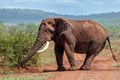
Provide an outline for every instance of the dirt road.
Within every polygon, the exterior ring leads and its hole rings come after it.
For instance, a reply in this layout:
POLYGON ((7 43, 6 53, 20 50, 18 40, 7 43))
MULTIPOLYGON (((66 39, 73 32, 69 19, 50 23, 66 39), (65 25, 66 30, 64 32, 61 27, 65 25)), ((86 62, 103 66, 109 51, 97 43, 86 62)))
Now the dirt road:
MULTIPOLYGON (((116 64, 116 63, 113 59, 110 54, 108 54, 110 55, 105 58, 97 56, 93 62, 92 65, 91 69, 92 67, 92 69, 88 71, 77 70, 75 71, 71 71, 55 72, 53 70, 53 73, 56 75, 52 78, 48 80, 120 80, 120 68, 118 68, 112 65, 116 64)), ((80 55, 76 54, 75 57, 76 55, 76 61, 78 68, 82 65, 83 61, 85 56, 84 55, 80 55)), ((67 59, 64 59, 64 66, 68 68, 69 66, 68 61, 67 63, 67 59)), ((46 67, 51 69, 52 72, 52 68, 53 67, 46 67)), ((65 56, 64 58, 66 58, 65 56)))

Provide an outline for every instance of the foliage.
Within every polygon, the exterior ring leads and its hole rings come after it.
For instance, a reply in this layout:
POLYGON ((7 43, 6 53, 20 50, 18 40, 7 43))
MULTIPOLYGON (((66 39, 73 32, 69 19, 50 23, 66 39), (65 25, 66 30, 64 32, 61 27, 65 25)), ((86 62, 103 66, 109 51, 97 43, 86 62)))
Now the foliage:
POLYGON ((85 15, 63 15, 54 13, 46 12, 41 10, 27 9, 0 9, 0 21, 2 21, 6 23, 20 23, 20 22, 24 23, 33 22, 33 21, 37 23, 38 23, 44 19, 50 17, 62 17, 70 19, 76 19, 76 20, 80 19, 78 20, 83 19, 91 19, 101 23, 101 24, 106 26, 106 24, 109 25, 120 25, 119 20, 120 22, 120 12, 103 13, 99 14, 85 15))
MULTIPOLYGON (((24 29, 20 29, 21 27, 20 28, 16 26, 6 26, 6 27, 2 25, 0 25, 1 26, 4 28, 4 32, 6 33, 2 33, 3 29, 0 30, 1 34, 0 35, 0 65, 3 66, 16 67, 18 63, 18 61, 22 58, 23 58, 24 55, 28 53, 34 42, 36 36, 36 32, 35 29, 34 31, 32 27, 33 26, 34 27, 33 23, 32 25, 32 26, 31 25, 31 22, 30 24, 26 24, 30 26, 30 27, 26 26, 22 28, 24 29)), ((38 58, 37 59, 37 55, 35 56, 30 60, 28 64, 34 64, 36 63, 38 58)))
POLYGON ((119 39, 120 37, 120 26, 110 26, 106 27, 106 28, 109 33, 111 38, 112 37, 114 39, 119 39))
POLYGON ((49 46, 50 46, 48 49, 40 54, 39 53, 40 60, 39 58, 40 64, 41 66, 53 64, 56 62, 55 59, 55 55, 53 54, 54 52, 53 47, 54 49, 54 43, 52 41, 49 46))
POLYGON ((38 23, 39 22, 43 19, 49 17, 54 17, 58 15, 59 14, 57 14, 46 12, 39 10, 24 9, 0 9, 0 21, 2 21, 8 23, 12 23, 25 22, 23 23, 33 22, 33 21, 38 23))
POLYGON ((10 77, 0 78, 0 80, 46 80, 52 77, 53 76, 55 76, 53 74, 49 73, 44 73, 46 74, 39 75, 35 75, 22 77, 17 77, 19 76, 15 77, 9 76, 10 77))
POLYGON ((39 76, 35 76, 31 77, 27 77, 17 78, 12 77, 6 78, 0 78, 0 80, 45 80, 43 77, 39 76))

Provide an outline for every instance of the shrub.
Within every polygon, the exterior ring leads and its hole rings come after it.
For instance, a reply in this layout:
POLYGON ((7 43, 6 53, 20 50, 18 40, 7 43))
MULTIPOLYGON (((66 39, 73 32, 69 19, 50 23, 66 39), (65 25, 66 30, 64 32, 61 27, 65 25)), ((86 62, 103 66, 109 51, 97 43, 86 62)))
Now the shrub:
MULTIPOLYGON (((0 38, 0 65, 3 66, 16 67, 18 63, 19 59, 20 61, 22 57, 23 58, 24 55, 28 53, 34 42, 36 35, 35 31, 32 31, 31 29, 31 33, 26 32, 24 29, 22 30, 15 26, 9 26, 11 27, 7 27, 6 32, 8 33, 4 34, 4 33, 2 34, 1 32, 0 36, 1 40, 0 38)), ((37 55, 35 56, 31 57, 33 58, 28 62, 29 66, 31 63, 31 65, 35 65, 36 64, 38 60, 37 55)))

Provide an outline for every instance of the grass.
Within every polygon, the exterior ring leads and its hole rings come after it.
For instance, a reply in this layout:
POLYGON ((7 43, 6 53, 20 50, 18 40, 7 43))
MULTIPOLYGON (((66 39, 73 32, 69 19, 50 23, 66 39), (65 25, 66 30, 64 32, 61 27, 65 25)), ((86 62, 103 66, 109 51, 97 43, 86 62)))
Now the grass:
MULTIPOLYGON (((115 40, 116 39, 112 40, 114 39, 111 40, 111 45, 113 53, 115 54, 118 61, 120 62, 120 40, 119 39, 115 40)), ((106 54, 106 52, 102 51, 101 52, 99 55, 101 57, 105 57, 111 54, 110 49, 108 45, 109 44, 106 44, 105 49, 108 50, 109 50, 109 54, 106 54)))
POLYGON ((113 66, 118 67, 120 67, 120 63, 117 63, 113 64, 113 66))
POLYGON ((36 76, 32 76, 34 77, 30 77, 20 78, 16 78, 12 77, 6 78, 0 78, 0 80, 44 80, 44 78, 42 77, 36 76))
POLYGON ((42 65, 40 64, 44 65, 55 64, 56 60, 55 60, 54 47, 53 49, 54 45, 54 44, 55 43, 51 42, 48 49, 45 51, 41 53, 39 53, 39 59, 40 57, 39 61, 40 59, 39 64, 42 65))
POLYGON ((4 70, 0 72, 1 75, 5 75, 14 74, 10 71, 8 70, 4 70))
POLYGON ((115 54, 119 64, 120 62, 120 40, 112 40, 111 43, 112 43, 112 47, 114 54, 115 54))
POLYGON ((118 63, 113 64, 113 65, 111 66, 120 67, 120 39, 113 39, 112 41, 111 39, 111 44, 113 52, 115 55, 118 62, 118 63))
POLYGON ((0 78, 0 80, 47 80, 47 79, 52 77, 55 76, 51 73, 43 73, 45 74, 30 76, 32 75, 25 77, 17 77, 19 76, 16 77, 12 76, 14 77, 10 76, 4 78, 0 78))

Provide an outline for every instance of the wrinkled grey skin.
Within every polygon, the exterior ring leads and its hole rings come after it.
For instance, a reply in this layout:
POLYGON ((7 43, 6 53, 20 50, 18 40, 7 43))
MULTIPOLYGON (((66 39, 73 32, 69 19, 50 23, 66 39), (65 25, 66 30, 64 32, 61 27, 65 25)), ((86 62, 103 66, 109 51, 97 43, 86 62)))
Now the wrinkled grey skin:
MULTIPOLYGON (((27 55, 26 57, 21 60, 21 62, 19 62, 19 66, 24 67, 24 64, 35 54, 38 49, 42 47, 42 45, 47 41, 51 41, 52 39, 55 43, 55 47, 54 47, 56 59, 58 67, 57 70, 60 71, 64 71, 65 69, 63 65, 63 56, 65 50, 68 59, 71 66, 69 69, 71 70, 75 70, 76 68, 75 60, 74 55, 74 53, 86 54, 86 57, 84 62, 80 69, 85 70, 89 70, 90 68, 91 63, 95 57, 104 47, 107 40, 108 40, 111 52, 111 47, 108 34, 106 30, 99 24, 93 21, 89 20, 69 20, 62 18, 49 18, 44 20, 43 20, 40 25, 37 37, 35 42, 31 50, 27 55)), ((112 52, 114 60, 115 58, 112 52)))

